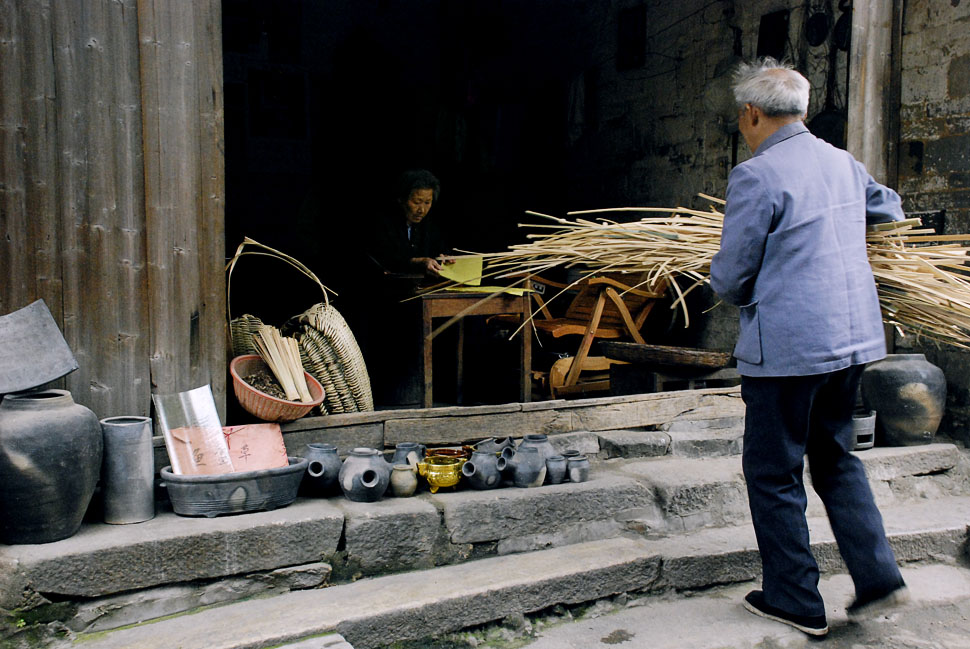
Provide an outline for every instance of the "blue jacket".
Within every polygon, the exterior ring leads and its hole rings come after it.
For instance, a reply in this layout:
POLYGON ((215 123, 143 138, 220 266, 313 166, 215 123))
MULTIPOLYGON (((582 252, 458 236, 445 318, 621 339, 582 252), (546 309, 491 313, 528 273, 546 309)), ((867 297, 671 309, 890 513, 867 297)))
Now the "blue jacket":
POLYGON ((865 225, 904 219, 898 193, 874 181, 863 165, 847 153, 812 135, 801 121, 783 126, 764 141, 752 158, 735 167, 729 175, 721 245, 711 264, 710 284, 723 301, 740 306, 740 336, 734 351, 741 376, 789 376, 821 374, 881 359, 885 356, 885 337, 876 290, 866 251, 865 225))

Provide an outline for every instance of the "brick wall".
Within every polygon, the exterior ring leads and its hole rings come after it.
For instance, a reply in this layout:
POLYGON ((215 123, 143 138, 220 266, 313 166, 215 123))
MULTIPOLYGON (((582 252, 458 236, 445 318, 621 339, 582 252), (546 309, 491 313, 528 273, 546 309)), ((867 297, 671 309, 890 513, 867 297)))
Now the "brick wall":
MULTIPOLYGON (((583 88, 584 118, 573 125, 567 168, 574 179, 567 202, 576 209, 623 206, 676 205, 703 206, 696 193, 723 195, 730 168, 750 155, 742 138, 736 137, 736 116, 729 90, 731 68, 740 57, 752 58, 757 52, 762 15, 788 9, 788 33, 782 49, 813 84, 808 120, 827 108, 844 109, 847 102, 847 53, 833 48, 835 23, 842 14, 837 0, 804 2, 686 0, 681 2, 614 0, 611 18, 590 26, 590 39, 598 44, 590 64, 574 85, 583 88), (617 70, 617 21, 626 8, 646 5, 646 54, 642 66, 617 70), (807 17, 817 12, 828 12, 832 29, 821 44, 811 45, 806 34, 807 17)), ((898 187, 907 212, 938 214, 933 220, 945 233, 970 232, 970 0, 911 0, 904 3, 898 187)), ((897 335, 894 343, 898 351, 922 351, 945 371, 949 385, 948 413, 942 428, 970 442, 970 356, 951 347, 939 349, 897 335)), ((736 312, 721 306, 685 330, 681 324, 670 331, 668 342, 731 350, 737 333, 736 312)), ((695 313, 714 301, 709 293, 695 296, 695 313)))
MULTIPOLYGON (((915 0, 906 2, 903 26, 900 125, 899 189, 907 212, 942 213, 933 223, 946 234, 970 233, 970 1, 915 0)), ((948 400, 947 413, 941 428, 970 443, 970 354, 951 347, 939 348, 896 335, 895 343, 898 352, 918 351, 943 369, 948 381, 948 400)))

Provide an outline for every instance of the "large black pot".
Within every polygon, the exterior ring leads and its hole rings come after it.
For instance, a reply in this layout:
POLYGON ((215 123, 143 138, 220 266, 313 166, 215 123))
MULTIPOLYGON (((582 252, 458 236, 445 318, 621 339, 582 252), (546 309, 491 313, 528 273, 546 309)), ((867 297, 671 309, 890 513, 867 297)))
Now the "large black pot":
POLYGON ((101 426, 97 417, 91 410, 74 402, 69 391, 52 389, 8 395, 0 403, 0 542, 8 544, 32 544, 53 542, 72 536, 79 528, 96 486, 102 463, 103 442, 101 426))
POLYGON ((944 413, 946 397, 946 381, 942 370, 928 361, 923 354, 890 354, 883 360, 871 364, 863 371, 861 387, 863 402, 867 410, 876 410, 876 441, 878 445, 891 446, 904 446, 926 444, 932 442, 944 413))

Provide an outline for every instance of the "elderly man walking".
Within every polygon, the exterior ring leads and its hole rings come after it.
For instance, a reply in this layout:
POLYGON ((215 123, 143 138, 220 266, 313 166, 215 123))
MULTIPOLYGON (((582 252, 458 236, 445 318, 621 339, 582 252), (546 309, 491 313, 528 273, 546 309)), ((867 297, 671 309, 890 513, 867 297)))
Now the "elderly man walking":
POLYGON ((784 623, 816 637, 828 632, 823 600, 818 590, 819 571, 810 549, 803 470, 806 453, 813 486, 825 506, 838 546, 855 586, 856 598, 848 607, 849 618, 863 617, 905 600, 906 590, 860 461, 850 452, 854 444, 851 419, 863 366, 886 356, 885 340, 874 279, 867 258, 865 236, 866 224, 899 220, 904 217, 897 192, 877 183, 853 156, 813 136, 802 122, 807 112, 810 85, 802 75, 785 65, 767 59, 738 67, 733 92, 739 109, 739 129, 754 156, 733 169, 729 176, 721 247, 711 263, 711 286, 722 299, 740 307, 740 334, 734 353, 742 379, 741 392, 746 407, 743 464, 751 513, 763 566, 762 589, 748 593, 743 604, 752 613, 784 623))

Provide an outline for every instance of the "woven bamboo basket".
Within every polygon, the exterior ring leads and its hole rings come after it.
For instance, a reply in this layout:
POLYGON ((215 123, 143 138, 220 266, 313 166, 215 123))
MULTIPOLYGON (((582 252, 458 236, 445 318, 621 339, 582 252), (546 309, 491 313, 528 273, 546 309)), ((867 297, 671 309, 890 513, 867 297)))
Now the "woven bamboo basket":
MULTIPOLYGON (((231 273, 237 260, 246 254, 259 254, 277 257, 299 270, 321 287, 324 301, 289 320, 283 328, 295 333, 300 345, 301 361, 305 370, 321 384, 325 392, 324 402, 315 411, 322 415, 374 410, 374 406, 369 377, 361 351, 355 337, 341 314, 329 301, 328 290, 309 269, 295 259, 246 237, 237 249, 235 255, 228 265, 229 276, 227 291, 231 290, 231 273), (252 245, 264 250, 259 252, 244 252, 246 245, 252 245)), ((252 338, 262 323, 257 317, 247 314, 234 319, 230 316, 229 326, 233 356, 256 352, 252 338)))
POLYGON ((323 384, 328 393, 324 403, 330 413, 369 411, 374 409, 370 380, 360 348, 350 328, 338 310, 328 303, 319 303, 297 317, 302 333, 299 338, 304 367, 323 384))

